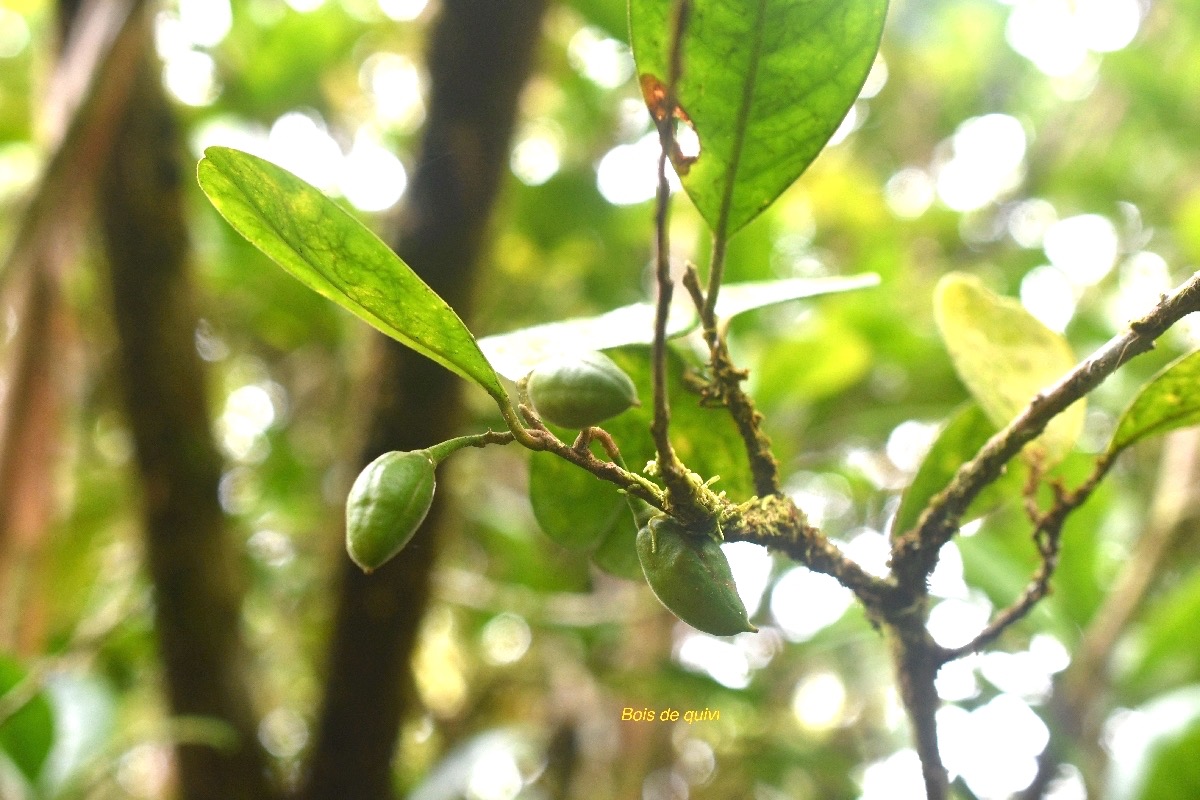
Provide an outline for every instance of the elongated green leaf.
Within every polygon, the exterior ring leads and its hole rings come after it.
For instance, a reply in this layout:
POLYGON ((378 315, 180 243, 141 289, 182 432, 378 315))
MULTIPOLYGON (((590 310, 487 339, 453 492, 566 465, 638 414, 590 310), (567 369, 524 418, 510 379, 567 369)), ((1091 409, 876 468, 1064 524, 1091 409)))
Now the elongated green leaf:
MULTIPOLYGON (((960 273, 952 273, 943 277, 935 292, 935 313, 938 326, 959 376, 992 422, 999 428, 1007 424, 1041 391, 1050 387, 1074 366, 1075 360, 1068 343, 1025 310, 1018 301, 996 295, 974 277, 960 273)), ((1082 427, 1086 407, 1082 399, 1053 420, 1036 442, 1050 463, 1057 462, 1072 449, 1082 427)))
POLYGON ((358 316, 372 326, 485 389, 495 398, 506 396, 497 376, 470 332, 452 309, 373 233, 320 191, 283 169, 255 156, 226 147, 209 147, 198 167, 198 182, 213 204, 238 232, 305 285, 358 316))
POLYGON ((1144 386, 1131 404, 1121 416, 1109 447, 1109 451, 1117 451, 1147 437, 1161 435, 1175 429, 1200 424, 1200 350, 1182 357, 1166 367, 1144 386))
MULTIPOLYGON (((838 127, 859 93, 877 52, 887 8, 887 0, 807 0, 754 0, 732 3, 695 0, 682 47, 683 73, 676 91, 678 102, 699 139, 699 155, 680 179, 708 225, 721 234, 731 235, 764 210, 808 167, 838 127)), ((667 81, 673 4, 670 0, 630 0, 631 39, 639 74, 652 113, 663 114, 661 83, 667 81)), ((677 171, 684 173, 684 166, 677 159, 677 171)))
MULTIPOLYGON (((603 350, 636 344, 651 344, 653 337, 654 305, 644 302, 621 307, 597 316, 571 319, 535 326, 484 338, 478 344, 497 372, 512 380, 518 380, 539 363, 553 356, 580 351, 603 350)), ((879 275, 869 273, 847 277, 801 278, 724 285, 719 296, 716 311, 719 319, 727 319, 745 312, 793 300, 871 287, 879 284, 879 275)), ((683 292, 676 292, 666 331, 670 337, 683 335, 697 328, 698 320, 692 301, 683 292)))

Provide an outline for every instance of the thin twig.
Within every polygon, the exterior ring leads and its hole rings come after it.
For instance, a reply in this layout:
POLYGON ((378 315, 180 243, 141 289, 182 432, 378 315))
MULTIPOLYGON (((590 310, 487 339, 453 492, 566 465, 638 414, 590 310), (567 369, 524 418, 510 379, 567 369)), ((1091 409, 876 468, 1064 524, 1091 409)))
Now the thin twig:
POLYGON ((1163 297, 1149 314, 1131 323, 1128 330, 1112 339, 1052 387, 1034 398, 1016 418, 987 442, 975 458, 960 467, 946 489, 933 498, 914 529, 897 538, 893 546, 892 565, 900 586, 922 586, 936 564, 940 549, 957 531, 963 514, 982 489, 999 477, 1006 463, 1020 452, 1023 446, 1038 436, 1052 419, 1095 388, 1114 371, 1137 355, 1151 350, 1156 339, 1181 318, 1200 309, 1200 273, 1196 273, 1171 295, 1163 297))
POLYGON ((1043 513, 1033 510, 1035 514, 1032 538, 1039 552, 1040 563, 1029 583, 1019 597, 1009 606, 996 614, 986 627, 970 642, 955 648, 942 649, 939 657, 941 665, 981 650, 996 640, 1008 628, 1026 616, 1050 591, 1050 581, 1058 565, 1062 531, 1067 518, 1088 499, 1115 462, 1115 453, 1107 453, 1097 461, 1092 473, 1084 483, 1072 493, 1065 492, 1060 484, 1054 484, 1055 501, 1050 510, 1043 513))
POLYGON ((690 496, 686 473, 671 444, 669 435, 670 415, 667 387, 666 332, 674 286, 670 273, 669 216, 671 189, 667 173, 668 157, 675 147, 674 130, 674 110, 677 104, 676 88, 682 69, 682 41, 690 10, 690 0, 675 0, 665 101, 666 113, 655 119, 660 139, 661 151, 658 163, 658 180, 655 217, 657 294, 652 351, 653 373, 653 418, 651 433, 655 446, 659 470, 672 502, 688 504, 690 496))

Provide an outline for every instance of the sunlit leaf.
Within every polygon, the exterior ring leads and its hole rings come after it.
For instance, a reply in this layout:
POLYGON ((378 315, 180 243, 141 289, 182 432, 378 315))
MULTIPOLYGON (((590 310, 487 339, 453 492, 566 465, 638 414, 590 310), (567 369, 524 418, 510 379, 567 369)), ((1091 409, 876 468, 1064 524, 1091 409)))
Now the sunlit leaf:
POLYGON ((1120 450, 1144 438, 1160 435, 1179 428, 1200 424, 1200 350, 1182 357, 1166 367, 1144 386, 1131 404, 1121 416, 1109 447, 1110 452, 1120 450))
POLYGON ((504 388, 470 332, 450 306, 423 282, 383 241, 320 191, 278 166, 250 154, 223 147, 209 147, 198 167, 199 183, 215 207, 235 229, 298 280, 381 331, 485 389, 493 397, 504 398, 504 388))
MULTIPOLYGON (((712 229, 731 235, 770 205, 810 164, 836 130, 859 93, 876 55, 887 10, 886 0, 862 0, 848 4, 839 0, 758 0, 748 3, 694 2, 682 45, 683 73, 676 92, 680 109, 677 115, 689 122, 699 140, 699 155, 689 168, 676 159, 683 185, 712 229)), ((662 83, 667 80, 673 3, 662 0, 630 0, 632 43, 640 79, 652 114, 665 115, 662 83)))
MULTIPOLYGON (((996 295, 974 277, 960 273, 951 273, 941 279, 935 293, 935 312, 938 326, 959 377, 997 428, 1007 425, 1040 392, 1049 388, 1075 366, 1074 356, 1066 340, 1033 317, 1018 301, 996 295)), ((1049 462, 1057 462, 1072 449, 1084 424, 1085 406, 1081 400, 1053 419, 1036 442, 1049 462)))
MULTIPOLYGON (((550 357, 580 351, 603 350, 630 345, 651 343, 653 338, 654 305, 644 302, 621 307, 597 316, 571 319, 526 328, 480 339, 479 346, 497 372, 512 380, 518 380, 539 363, 550 357)), ((879 277, 873 273, 847 277, 801 278, 731 284, 722 287, 716 310, 718 317, 723 320, 749 311, 799 299, 871 287, 879 284, 879 277)), ((693 331, 699 323, 692 301, 682 292, 676 292, 668 321, 667 332, 671 338, 693 331)))
MULTIPOLYGON (((6 719, 0 721, 0 748, 31 783, 37 780, 54 740, 55 728, 52 709, 44 694, 38 690, 6 719)), ((28 674, 24 667, 8 656, 0 655, 0 698, 6 698, 12 690, 24 691, 24 682, 28 674)))

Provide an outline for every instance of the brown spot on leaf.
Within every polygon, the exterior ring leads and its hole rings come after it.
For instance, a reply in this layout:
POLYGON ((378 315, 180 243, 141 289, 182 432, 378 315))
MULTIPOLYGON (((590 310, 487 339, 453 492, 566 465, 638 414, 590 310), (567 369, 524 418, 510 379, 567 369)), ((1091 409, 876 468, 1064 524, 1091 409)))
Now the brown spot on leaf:
POLYGON ((698 131, 687 112, 677 100, 673 104, 669 98, 666 85, 652 73, 644 73, 639 76, 639 83, 645 102, 656 124, 661 130, 669 121, 674 120, 682 124, 682 128, 676 126, 671 137, 671 151, 669 155, 677 173, 682 176, 687 174, 692 164, 698 160, 701 149, 698 131))

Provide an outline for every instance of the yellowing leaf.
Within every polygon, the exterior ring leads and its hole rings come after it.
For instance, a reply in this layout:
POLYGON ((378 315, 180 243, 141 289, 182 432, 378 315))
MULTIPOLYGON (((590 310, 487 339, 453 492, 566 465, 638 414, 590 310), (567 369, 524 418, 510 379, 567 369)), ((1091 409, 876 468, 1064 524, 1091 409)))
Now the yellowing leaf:
MULTIPOLYGON (((1016 300, 999 296, 987 288, 976 277, 952 272, 942 278, 935 291, 935 312, 937 323, 958 375, 994 425, 1001 429, 1021 412, 1037 394, 1051 387, 1075 366, 1075 358, 1066 340, 1036 319, 1016 300)), ((1030 447, 1039 448, 1049 463, 1057 462, 1073 448, 1082 428, 1086 404, 1081 400, 1051 421, 1042 435, 1030 447)))

